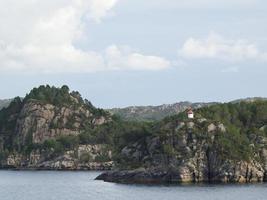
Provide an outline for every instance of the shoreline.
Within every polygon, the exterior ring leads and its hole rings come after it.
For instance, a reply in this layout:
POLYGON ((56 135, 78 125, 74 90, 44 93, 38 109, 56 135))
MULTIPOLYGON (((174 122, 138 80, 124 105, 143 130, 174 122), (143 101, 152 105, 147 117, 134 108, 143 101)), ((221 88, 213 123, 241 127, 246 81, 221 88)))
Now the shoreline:
POLYGON ((68 172, 87 172, 85 171, 92 172, 100 172, 109 171, 107 170, 100 170, 102 169, 96 170, 80 169, 42 169, 26 168, 0 168, 0 171, 60 171, 65 172, 63 171, 68 172))
POLYGON ((61 169, 41 168, 0 168, 0 171, 19 171, 24 172, 22 171, 29 172, 47 171, 54 172, 96 172, 100 174, 93 179, 96 181, 102 181, 107 183, 111 183, 127 185, 154 186, 207 186, 222 185, 220 186, 231 185, 235 186, 238 185, 258 185, 265 184, 267 183, 266 179, 265 181, 260 181, 240 182, 233 182, 211 181, 201 181, 197 182, 191 181, 186 182, 180 181, 167 181, 158 179, 153 181, 153 180, 145 178, 137 180, 131 179, 126 180, 122 178, 120 179, 112 180, 110 179, 113 173, 118 172, 122 172, 120 171, 104 170, 98 169, 100 170, 79 169, 61 169), (109 178, 103 177, 103 175, 106 175, 109 174, 109 178))
POLYGON ((106 182, 125 184, 139 184, 150 185, 165 184, 170 185, 183 184, 187 185, 188 184, 246 184, 263 183, 267 183, 267 181, 266 177, 263 179, 240 179, 230 178, 226 179, 225 177, 218 177, 210 179, 209 178, 205 179, 198 180, 186 179, 182 179, 181 176, 171 172, 167 172, 159 171, 157 173, 141 171, 137 170, 129 171, 122 171, 124 170, 115 171, 109 170, 111 171, 105 171, 95 178, 95 180, 100 180, 106 182))

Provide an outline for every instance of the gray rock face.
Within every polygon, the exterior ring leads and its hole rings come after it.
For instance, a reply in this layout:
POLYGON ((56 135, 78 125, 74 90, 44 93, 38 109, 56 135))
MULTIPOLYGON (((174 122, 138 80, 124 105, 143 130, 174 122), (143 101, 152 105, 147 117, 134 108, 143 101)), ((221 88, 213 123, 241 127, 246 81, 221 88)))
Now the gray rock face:
POLYGON ((222 123, 218 125, 218 129, 223 133, 224 133, 226 132, 226 128, 225 127, 222 123))
POLYGON ((208 128, 208 132, 212 132, 216 130, 217 128, 213 123, 209 125, 208 128))
POLYGON ((19 115, 16 125, 16 131, 15 131, 18 135, 21 145, 24 145, 28 137, 32 137, 32 143, 43 143, 45 140, 57 137, 63 135, 78 135, 84 124, 87 120, 91 123, 96 126, 106 123, 110 119, 106 119, 103 115, 98 118, 94 118, 92 113, 88 110, 82 105, 78 107, 57 107, 53 105, 49 104, 42 104, 34 101, 30 101, 24 105, 19 115))

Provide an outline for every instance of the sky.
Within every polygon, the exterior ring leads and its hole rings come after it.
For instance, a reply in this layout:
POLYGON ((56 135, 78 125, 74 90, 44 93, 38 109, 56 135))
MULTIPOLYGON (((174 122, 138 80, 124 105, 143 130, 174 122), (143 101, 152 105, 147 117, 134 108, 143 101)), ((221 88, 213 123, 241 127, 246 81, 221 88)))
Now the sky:
POLYGON ((138 105, 156 105, 187 101, 197 102, 220 101, 224 102, 245 97, 267 97, 267 92, 265 88, 267 73, 267 1, 261 0, 124 0, 0 0, 0 99, 11 98, 15 96, 24 96, 34 87, 46 84, 57 86, 68 85, 71 90, 76 90, 98 107, 108 108, 138 105))

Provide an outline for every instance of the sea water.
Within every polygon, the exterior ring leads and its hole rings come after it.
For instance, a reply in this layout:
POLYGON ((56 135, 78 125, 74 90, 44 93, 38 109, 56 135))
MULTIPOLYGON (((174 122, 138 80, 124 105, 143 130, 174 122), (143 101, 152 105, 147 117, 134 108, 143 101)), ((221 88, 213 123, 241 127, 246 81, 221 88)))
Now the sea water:
POLYGON ((238 185, 234 184, 230 185, 203 184, 197 185, 129 185, 103 182, 94 180, 101 172, 77 172, 55 171, 4 171, 0 171, 0 200, 175 200, 257 200, 267 200, 267 184, 248 184, 238 185))

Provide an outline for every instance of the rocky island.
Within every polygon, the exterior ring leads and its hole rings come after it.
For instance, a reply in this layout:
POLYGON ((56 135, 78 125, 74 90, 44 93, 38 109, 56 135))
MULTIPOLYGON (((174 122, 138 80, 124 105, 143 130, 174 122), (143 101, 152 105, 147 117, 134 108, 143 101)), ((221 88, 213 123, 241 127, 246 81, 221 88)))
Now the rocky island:
POLYGON ((247 101, 239 101, 221 104, 221 103, 204 104, 192 110, 189 117, 184 108, 177 114, 166 117, 160 120, 129 120, 95 107, 87 100, 82 98, 78 92, 71 92, 66 85, 59 88, 48 86, 36 87, 23 98, 14 98, 11 103, 0 111, 0 168, 6 169, 87 170, 107 170, 95 179, 111 182, 128 183, 170 183, 213 182, 236 183, 259 182, 267 181, 267 101, 263 99, 251 99, 247 101))

